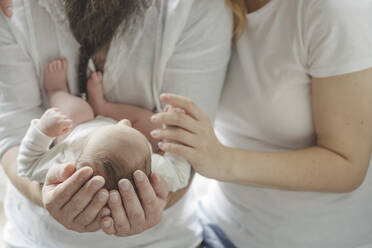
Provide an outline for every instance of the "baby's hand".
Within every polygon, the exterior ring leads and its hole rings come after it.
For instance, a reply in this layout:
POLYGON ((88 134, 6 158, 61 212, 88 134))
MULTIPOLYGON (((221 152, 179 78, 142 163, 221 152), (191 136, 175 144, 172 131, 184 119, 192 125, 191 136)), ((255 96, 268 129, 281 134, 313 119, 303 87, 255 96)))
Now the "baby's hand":
POLYGON ((36 126, 38 129, 46 135, 53 138, 56 137, 66 134, 71 130, 73 122, 57 108, 51 108, 46 111, 37 123, 36 126))

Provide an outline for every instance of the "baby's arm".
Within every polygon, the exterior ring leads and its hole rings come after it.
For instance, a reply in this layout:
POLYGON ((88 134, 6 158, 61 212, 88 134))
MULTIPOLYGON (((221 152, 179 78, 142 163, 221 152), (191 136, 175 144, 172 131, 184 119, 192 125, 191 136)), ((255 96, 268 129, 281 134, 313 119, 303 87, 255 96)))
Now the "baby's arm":
POLYGON ((88 101, 91 106, 93 110, 95 115, 99 115, 111 118, 119 121, 123 119, 128 119, 132 123, 133 127, 142 133, 150 142, 152 146, 153 151, 158 151, 157 141, 151 137, 150 133, 152 129, 160 128, 160 126, 155 125, 150 122, 150 117, 154 114, 153 111, 138 107, 126 104, 116 103, 109 102, 105 100, 103 93, 102 85, 102 81, 103 75, 99 72, 97 73, 92 73, 91 78, 88 82, 87 88, 88 90, 88 101))
POLYGON ((56 108, 53 108, 46 111, 39 120, 36 119, 31 121, 31 124, 25 136, 22 141, 17 159, 18 165, 18 175, 26 177, 34 181, 43 182, 47 168, 43 168, 43 164, 40 163, 44 155, 50 150, 49 148, 55 138, 59 136, 67 134, 70 130, 72 126, 72 120, 69 119, 56 108))

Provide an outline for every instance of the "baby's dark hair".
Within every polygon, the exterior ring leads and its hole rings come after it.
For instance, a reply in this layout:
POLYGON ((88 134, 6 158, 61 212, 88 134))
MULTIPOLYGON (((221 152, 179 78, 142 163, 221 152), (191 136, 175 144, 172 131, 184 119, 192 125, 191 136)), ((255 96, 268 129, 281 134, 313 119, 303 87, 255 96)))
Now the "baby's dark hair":
POLYGON ((91 0, 87 1, 77 0, 64 0, 65 4, 65 8, 69 21, 71 30, 75 38, 80 45, 80 54, 78 71, 78 75, 80 94, 87 94, 87 70, 89 59, 96 53, 106 46, 109 45, 118 29, 123 32, 132 28, 137 21, 142 19, 141 14, 150 6, 151 0, 91 0))
POLYGON ((137 192, 133 177, 133 173, 138 170, 143 171, 149 178, 151 174, 151 154, 146 152, 140 160, 136 161, 134 165, 127 165, 128 161, 124 159, 114 158, 118 156, 112 156, 111 158, 105 157, 107 158, 99 158, 94 162, 101 164, 104 169, 105 173, 105 188, 109 190, 118 189, 118 184, 120 180, 125 178, 129 180, 137 192))

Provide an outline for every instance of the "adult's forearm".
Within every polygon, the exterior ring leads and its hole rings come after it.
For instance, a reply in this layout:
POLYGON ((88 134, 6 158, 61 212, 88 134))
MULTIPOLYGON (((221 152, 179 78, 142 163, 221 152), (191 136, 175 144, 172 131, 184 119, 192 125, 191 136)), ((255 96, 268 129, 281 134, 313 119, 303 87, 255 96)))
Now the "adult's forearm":
POLYGON ((38 182, 32 181, 26 178, 18 176, 16 159, 19 151, 19 147, 18 146, 9 149, 4 155, 2 159, 2 164, 5 172, 12 184, 27 198, 37 205, 42 206, 41 191, 41 186, 38 182))
POLYGON ((340 155, 324 148, 318 147, 314 147, 306 149, 286 152, 256 152, 238 149, 226 148, 229 164, 226 164, 226 171, 220 180, 250 186, 298 191, 337 192, 341 193, 353 191, 360 186, 364 179, 366 171, 360 168, 368 168, 368 166, 357 166, 357 163, 369 163, 369 161, 358 161, 353 163, 340 155))

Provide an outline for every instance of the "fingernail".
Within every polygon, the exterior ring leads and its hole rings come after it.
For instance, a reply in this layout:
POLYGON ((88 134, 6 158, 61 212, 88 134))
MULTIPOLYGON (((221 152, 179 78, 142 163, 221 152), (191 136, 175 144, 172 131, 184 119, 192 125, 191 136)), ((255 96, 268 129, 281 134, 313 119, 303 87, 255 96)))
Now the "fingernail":
POLYGON ((124 191, 128 191, 130 188, 130 187, 129 183, 125 180, 121 180, 119 183, 119 185, 120 189, 124 191))
POLYGON ((139 171, 136 171, 135 173, 135 177, 137 181, 142 182, 144 179, 143 172, 139 171))
POLYGON ((151 118, 151 120, 157 120, 158 118, 158 116, 157 115, 153 115, 151 118))
POLYGON ((104 227, 108 228, 109 227, 111 226, 111 221, 109 220, 103 222, 104 227))
POLYGON ((159 148, 162 149, 164 148, 164 143, 163 142, 159 142, 158 145, 159 148))
POLYGON ((10 16, 13 14, 13 8, 12 7, 8 7, 7 6, 6 11, 9 17, 10 16))
POLYGON ((109 216, 110 214, 111 213, 109 209, 105 208, 106 209, 103 209, 101 216, 102 217, 109 216))
POLYGON ((100 192, 98 197, 99 201, 104 202, 107 200, 108 196, 107 192, 103 191, 104 192, 100 192))
POLYGON ((119 201, 119 194, 116 192, 114 192, 110 194, 110 201, 115 203, 119 201))
POLYGON ((97 190, 101 188, 102 186, 103 188, 103 184, 102 181, 96 181, 98 182, 94 182, 93 186, 95 190, 96 189, 97 190))
POLYGON ((154 137, 158 136, 160 132, 159 130, 153 130, 152 132, 151 130, 151 135, 154 137))
POLYGON ((85 171, 83 172, 82 179, 85 181, 89 179, 92 175, 93 174, 93 170, 89 167, 85 167, 82 169, 85 169, 85 171), (87 168, 86 170, 85 168, 87 168))

